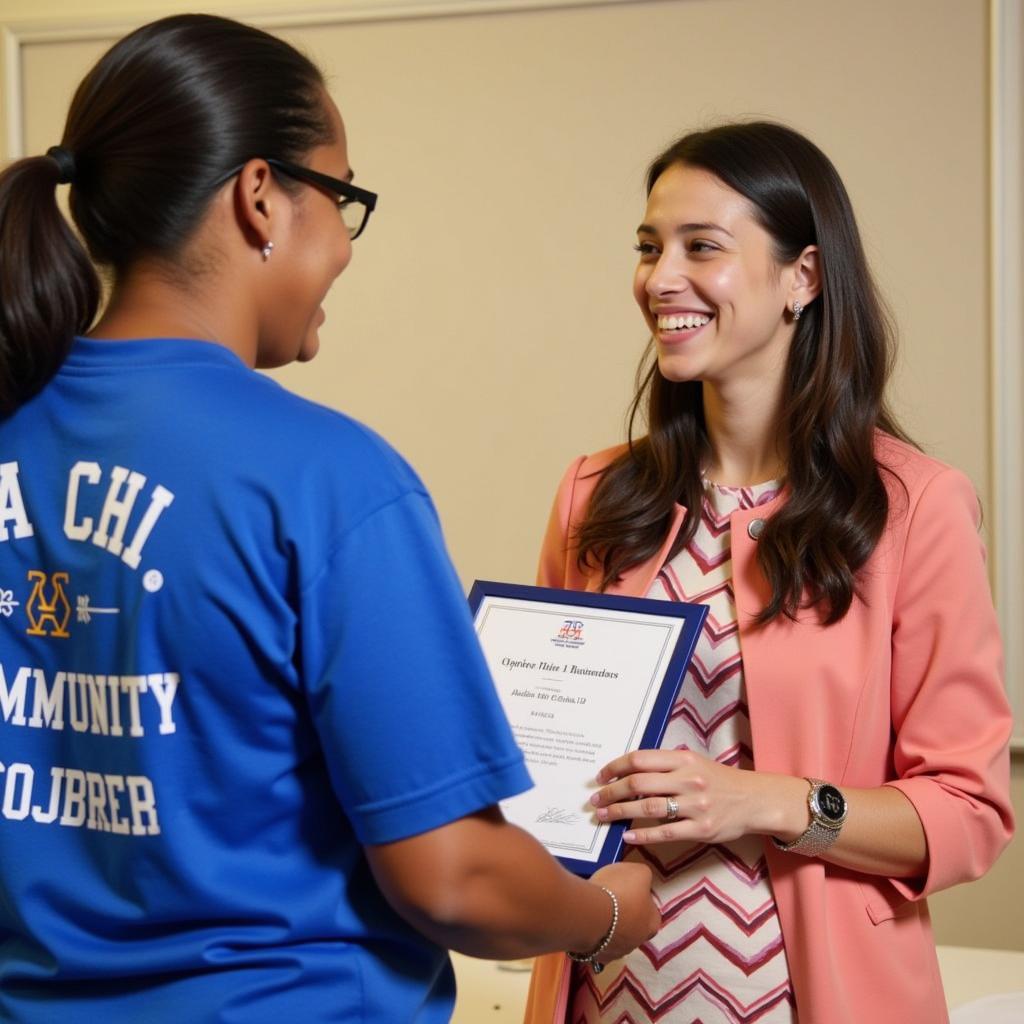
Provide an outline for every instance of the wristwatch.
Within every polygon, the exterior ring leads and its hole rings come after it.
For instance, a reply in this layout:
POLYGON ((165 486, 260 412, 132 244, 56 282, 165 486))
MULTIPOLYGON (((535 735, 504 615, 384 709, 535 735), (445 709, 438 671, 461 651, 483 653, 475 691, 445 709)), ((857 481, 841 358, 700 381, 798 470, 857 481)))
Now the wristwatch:
POLYGON ((848 807, 846 799, 838 788, 825 781, 807 777, 810 787, 808 802, 811 818, 810 825, 798 838, 786 844, 773 836, 773 841, 780 850, 809 856, 818 856, 827 850, 837 839, 848 814, 848 807))

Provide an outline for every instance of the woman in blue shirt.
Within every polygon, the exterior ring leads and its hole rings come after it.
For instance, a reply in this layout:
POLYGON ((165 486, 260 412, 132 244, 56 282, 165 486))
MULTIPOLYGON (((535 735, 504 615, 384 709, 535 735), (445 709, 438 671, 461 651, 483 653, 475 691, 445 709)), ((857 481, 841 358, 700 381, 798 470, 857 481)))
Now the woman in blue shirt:
POLYGON ((314 357, 325 294, 347 264, 377 198, 353 183, 343 122, 314 65, 278 38, 225 19, 191 14, 150 23, 114 45, 78 87, 60 146, 9 166, 0 177, 0 805, 0 1020, 14 1021, 374 1022, 447 1021, 455 987, 443 946, 498 959, 567 948, 616 958, 653 934, 657 924, 646 867, 617 864, 586 882, 563 871, 532 838, 504 821, 496 803, 531 784, 488 677, 427 491, 401 457, 366 427, 287 392, 253 370, 314 357), (68 184, 77 239, 56 206, 57 185, 68 184), (99 265, 113 283, 100 317, 99 265))

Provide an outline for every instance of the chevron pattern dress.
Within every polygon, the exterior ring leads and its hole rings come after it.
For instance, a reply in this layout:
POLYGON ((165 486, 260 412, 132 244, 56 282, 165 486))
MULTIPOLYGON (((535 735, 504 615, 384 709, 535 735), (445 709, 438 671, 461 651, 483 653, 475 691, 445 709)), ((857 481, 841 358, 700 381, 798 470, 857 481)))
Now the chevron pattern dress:
MULTIPOLYGON (((724 844, 669 843, 631 850, 625 859, 646 861, 653 869, 655 894, 661 908, 662 926, 656 937, 629 956, 611 964, 599 975, 580 965, 573 967, 570 1024, 795 1024, 797 1017, 779 921, 759 835, 724 844)), ((647 597, 707 604, 710 610, 662 742, 662 748, 688 748, 728 765, 753 768, 751 741, 731 572, 730 513, 765 503, 778 494, 779 484, 771 482, 743 488, 706 484, 700 525, 692 541, 660 571, 647 597)))

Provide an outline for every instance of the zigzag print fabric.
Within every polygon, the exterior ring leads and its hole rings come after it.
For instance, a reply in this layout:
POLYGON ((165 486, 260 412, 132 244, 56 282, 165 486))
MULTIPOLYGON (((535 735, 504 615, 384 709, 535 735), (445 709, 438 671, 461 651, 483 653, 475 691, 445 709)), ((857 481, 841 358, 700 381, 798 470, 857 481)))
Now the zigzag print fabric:
MULTIPOLYGON (((729 844, 711 845, 679 842, 631 850, 626 859, 646 861, 652 869, 663 923, 656 938, 598 975, 579 965, 574 968, 570 1024, 796 1024, 797 1019, 782 935, 759 836, 748 836, 729 844)), ((751 487, 737 488, 706 484, 700 525, 691 543, 661 570, 647 597, 710 605, 710 610, 666 732, 662 748, 688 748, 729 765, 752 768, 751 738, 731 577, 730 514, 765 503, 779 493, 777 481, 751 487)))

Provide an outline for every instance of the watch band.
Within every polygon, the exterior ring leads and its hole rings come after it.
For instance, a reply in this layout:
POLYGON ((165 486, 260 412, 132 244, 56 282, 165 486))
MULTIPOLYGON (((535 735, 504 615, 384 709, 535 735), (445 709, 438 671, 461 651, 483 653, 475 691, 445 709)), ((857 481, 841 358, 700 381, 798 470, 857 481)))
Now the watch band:
POLYGON ((847 814, 846 802, 838 788, 823 780, 807 777, 810 788, 807 799, 811 817, 809 826, 799 837, 788 843, 783 843, 773 835, 772 840, 778 849, 807 856, 818 856, 826 851, 838 838, 847 814), (818 795, 822 788, 826 786, 838 793, 842 803, 841 815, 833 820, 822 814, 818 802, 818 795))

